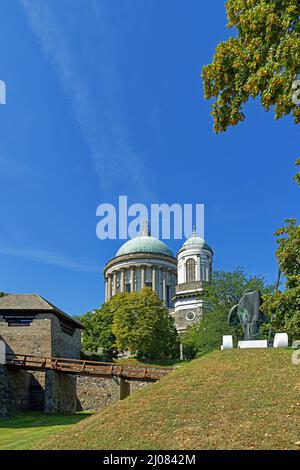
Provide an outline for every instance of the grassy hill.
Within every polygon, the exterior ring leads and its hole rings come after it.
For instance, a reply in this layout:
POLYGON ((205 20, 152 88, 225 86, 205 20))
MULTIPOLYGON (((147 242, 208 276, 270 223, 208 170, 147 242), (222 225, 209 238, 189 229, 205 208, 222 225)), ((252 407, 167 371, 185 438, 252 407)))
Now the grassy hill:
POLYGON ((72 432, 57 433, 40 442, 38 448, 53 449, 221 449, 299 449, 300 431, 300 366, 293 365, 291 361, 291 352, 287 350, 233 350, 212 353, 204 357, 181 366, 174 372, 145 390, 137 392, 124 401, 111 405, 104 410, 72 426, 72 432))

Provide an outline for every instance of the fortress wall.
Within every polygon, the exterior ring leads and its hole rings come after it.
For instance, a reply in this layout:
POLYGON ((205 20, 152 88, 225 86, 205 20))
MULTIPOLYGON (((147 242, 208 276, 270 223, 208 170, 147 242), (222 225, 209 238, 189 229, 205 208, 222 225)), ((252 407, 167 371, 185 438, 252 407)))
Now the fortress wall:
MULTIPOLYGON (((70 376, 51 371, 43 372, 31 372, 16 370, 8 367, 6 375, 11 398, 10 406, 12 411, 44 411, 48 413, 74 413, 76 409, 76 377, 70 376)), ((6 344, 7 353, 23 354, 53 357, 80 358, 81 344, 81 331, 77 328, 71 336, 62 330, 60 322, 56 316, 48 313, 41 313, 27 326, 10 326, 0 317, 0 336, 6 344)), ((0 392, 0 417, 2 408, 4 414, 7 407, 4 398, 4 385, 2 385, 0 392)), ((4 383, 4 379, 0 383, 4 383)))
POLYGON ((34 372, 15 370, 7 368, 7 374, 10 394, 11 402, 11 411, 43 411, 44 407, 45 376, 45 372, 34 372))
MULTIPOLYGON (((120 383, 119 379, 110 379, 94 377, 78 376, 77 381, 76 394, 77 392, 77 411, 87 410, 96 411, 100 410, 104 407, 112 403, 120 400, 120 383)), ((142 389, 149 385, 149 382, 144 382, 130 381, 130 387, 131 393, 137 390, 142 389)))
POLYGON ((53 316, 51 326, 51 348, 53 357, 59 357, 80 359, 81 355, 81 330, 77 327, 72 335, 69 335, 62 331, 60 323, 57 317, 53 316))
POLYGON ((9 412, 42 411, 51 414, 72 414, 76 412, 76 377, 52 371, 40 372, 30 372, 18 370, 14 370, 8 367, 0 365, 0 418, 7 416, 9 412))
MULTIPOLYGON (((82 376, 72 376, 53 371, 41 372, 30 372, 10 369, 5 366, 0 365, 0 417, 6 417, 11 410, 13 412, 35 410, 33 411, 44 411, 50 414, 71 414, 77 411, 88 410, 97 411, 112 403, 120 400, 120 379, 110 379, 82 376)), ((130 381, 130 393, 146 387, 151 383, 130 381)))
MULTIPOLYGON (((11 411, 44 411, 48 413, 74 413, 76 409, 76 377, 52 371, 42 372, 23 371, 9 368, 1 368, 0 387, 0 416, 7 414, 7 389, 9 390, 11 411)), ((80 358, 81 348, 81 329, 73 328, 73 324, 63 317, 59 319, 51 313, 45 312, 36 315, 29 325, 24 326, 20 324, 16 326, 10 326, 0 314, 0 340, 3 340, 6 346, 6 353, 20 354, 53 357, 80 358)))
MULTIPOLYGON (((53 371, 37 372, 14 370, 8 367, 6 372, 2 371, 0 395, 0 415, 7 412, 7 392, 9 388, 11 411, 44 410, 47 414, 64 413, 68 414, 76 412, 76 405, 78 410, 99 410, 111 403, 121 399, 121 391, 125 388, 120 386, 119 379, 110 379, 82 376, 77 377, 53 371)), ((79 358, 81 349, 81 330, 75 329, 72 335, 64 332, 61 323, 56 316, 46 313, 41 313, 33 320, 29 326, 10 326, 0 318, 0 335, 6 343, 8 352, 32 355, 73 358, 79 358)), ((131 393, 138 389, 146 387, 148 383, 130 381, 131 393)))
POLYGON ((38 314, 29 326, 10 326, 0 317, 0 335, 7 345, 7 353, 14 353, 57 357, 74 358, 80 358, 81 350, 81 330, 76 328, 73 335, 66 334, 62 329, 58 318, 54 315, 48 314, 38 314))
POLYGON ((7 375, 8 375, 9 385, 11 397, 11 408, 13 412, 24 411, 30 411, 29 402, 29 391, 31 380, 31 373, 26 371, 12 370, 8 368, 7 375))
POLYGON ((76 412, 76 377, 69 375, 53 371, 46 371, 45 378, 45 413, 52 414, 72 414, 76 412))
POLYGON ((11 403, 9 385, 6 368, 4 365, 0 365, 0 419, 3 418, 7 417, 9 412, 11 408, 11 403))
POLYGON ((51 319, 49 318, 37 319, 33 320, 29 326, 10 326, 4 321, 2 320, 0 315, 0 335, 6 344, 7 348, 7 353, 13 353, 35 355, 51 356, 51 319))

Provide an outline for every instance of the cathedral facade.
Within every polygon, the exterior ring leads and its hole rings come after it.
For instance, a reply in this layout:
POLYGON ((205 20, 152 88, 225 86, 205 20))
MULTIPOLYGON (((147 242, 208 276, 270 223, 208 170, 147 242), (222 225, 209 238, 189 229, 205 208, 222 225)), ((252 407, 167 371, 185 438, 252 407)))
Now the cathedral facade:
POLYGON ((199 296, 206 282, 211 279, 213 251, 205 241, 194 233, 181 247, 176 257, 165 243, 149 234, 147 227, 143 227, 139 236, 129 240, 123 244, 112 259, 108 261, 104 269, 105 289, 105 301, 110 300, 116 293, 125 292, 139 291, 146 286, 155 291, 162 300, 174 319, 178 332, 182 333, 191 325, 200 321, 203 310, 203 302, 199 296))

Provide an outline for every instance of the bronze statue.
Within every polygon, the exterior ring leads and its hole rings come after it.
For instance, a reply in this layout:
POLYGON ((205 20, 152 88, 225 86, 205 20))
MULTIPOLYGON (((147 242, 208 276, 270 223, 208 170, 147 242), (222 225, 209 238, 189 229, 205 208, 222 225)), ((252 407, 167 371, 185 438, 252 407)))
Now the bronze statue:
POLYGON ((246 289, 238 304, 232 307, 229 312, 228 317, 228 324, 231 326, 236 325, 239 321, 242 327, 244 334, 244 340, 252 340, 259 339, 259 332, 260 324, 265 321, 263 313, 259 310, 262 303, 261 295, 259 291, 253 291, 246 289))

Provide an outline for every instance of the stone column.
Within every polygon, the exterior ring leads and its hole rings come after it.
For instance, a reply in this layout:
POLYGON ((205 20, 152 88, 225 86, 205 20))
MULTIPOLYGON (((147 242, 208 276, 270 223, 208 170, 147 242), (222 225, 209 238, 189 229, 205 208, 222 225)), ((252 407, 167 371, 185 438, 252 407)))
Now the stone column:
POLYGON ((201 270, 200 255, 197 255, 196 273, 195 277, 195 281, 200 281, 201 279, 201 270))
POLYGON ((156 268, 154 267, 152 267, 152 290, 155 291, 156 291, 156 268))
POLYGON ((134 292, 135 290, 135 269, 133 268, 131 268, 131 292, 134 292))
POLYGON ((163 300, 165 307, 166 305, 167 295, 165 294, 167 294, 166 290, 167 292, 166 285, 166 270, 163 268, 162 272, 163 276, 163 300))
POLYGON ((174 271, 173 280, 173 286, 174 296, 176 293, 176 286, 178 283, 178 276, 177 271, 174 271))
POLYGON ((105 302, 107 302, 108 298, 108 280, 106 276, 105 278, 105 302))
MULTIPOLYGON (((171 300, 172 298, 175 294, 175 285, 176 283, 175 278, 176 280, 175 276, 175 272, 174 271, 170 271, 170 294, 171 300)), ((172 307, 173 305, 173 301, 171 301, 172 303, 172 307)))
POLYGON ((183 358, 183 345, 180 341, 180 360, 183 360, 184 356, 183 358))
POLYGON ((107 300, 110 300, 112 296, 112 281, 110 273, 107 277, 108 281, 107 296, 107 300))
POLYGON ((145 266, 142 266, 141 269, 141 288, 142 290, 145 286, 145 266))
POLYGON ((117 292, 117 273, 116 270, 113 274, 113 290, 115 296, 117 292))
POLYGON ((174 291, 175 291, 176 281, 177 272, 175 271, 173 271, 172 274, 172 283, 174 291))
POLYGON ((125 292, 125 269, 122 269, 121 272, 121 292, 125 292))

